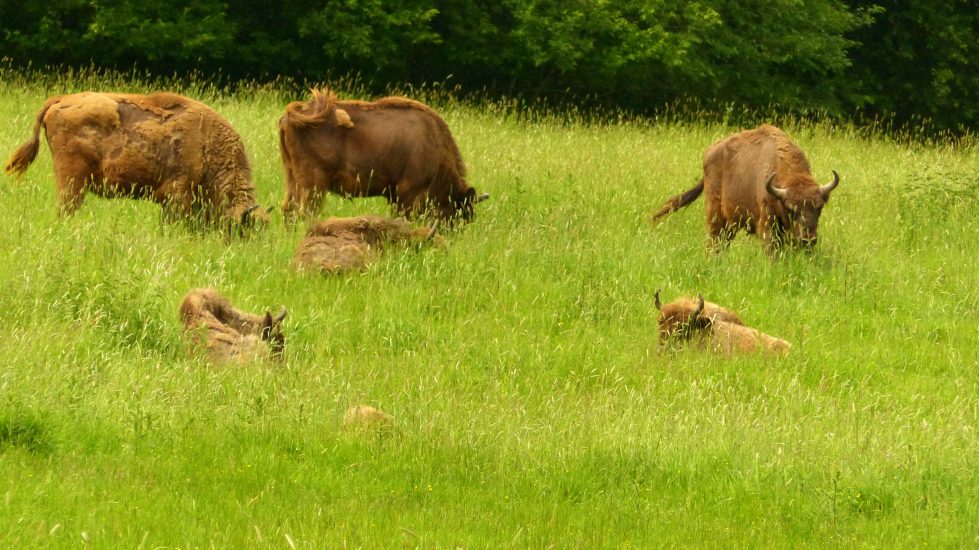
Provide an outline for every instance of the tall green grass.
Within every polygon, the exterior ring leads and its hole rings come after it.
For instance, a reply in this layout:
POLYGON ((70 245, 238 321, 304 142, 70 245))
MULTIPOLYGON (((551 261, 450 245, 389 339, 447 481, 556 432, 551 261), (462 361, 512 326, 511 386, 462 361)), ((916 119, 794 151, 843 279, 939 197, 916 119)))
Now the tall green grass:
MULTIPOLYGON (((473 223, 448 233, 446 247, 389 254, 363 274, 330 278, 294 274, 287 265, 302 232, 276 219, 266 232, 240 242, 160 224, 159 207, 146 202, 90 198, 72 219, 57 219, 50 156, 45 147, 24 179, 0 184, 0 357, 0 546, 200 547, 499 546, 971 546, 979 535, 979 388, 977 154, 971 146, 919 145, 830 124, 786 121, 785 128, 807 152, 817 178, 827 180, 833 168, 844 177, 823 215, 818 253, 770 261, 757 241, 741 235, 723 255, 706 255, 702 202, 651 228, 645 220, 666 198, 694 185, 705 146, 738 128, 678 121, 587 124, 584 117, 518 116, 507 102, 482 102, 477 109, 437 91, 418 93, 441 110, 460 144, 473 185, 492 194, 473 223), (215 285, 245 310, 289 306, 284 362, 219 369, 185 353, 176 308, 187 289, 215 285), (716 357, 696 350, 658 353, 652 295, 660 287, 665 298, 698 293, 739 311, 747 323, 795 344, 789 357, 716 357), (354 435, 339 427, 345 409, 360 402, 380 407, 397 417, 392 431, 354 435)), ((45 95, 91 88, 141 91, 169 87, 208 101, 244 136, 262 204, 279 204, 284 193, 275 122, 291 96, 272 85, 225 91, 198 84, 66 74, 41 85, 12 77, 0 82, 0 150, 6 155, 27 138, 45 95)), ((389 212, 383 200, 329 198, 322 216, 389 212)))

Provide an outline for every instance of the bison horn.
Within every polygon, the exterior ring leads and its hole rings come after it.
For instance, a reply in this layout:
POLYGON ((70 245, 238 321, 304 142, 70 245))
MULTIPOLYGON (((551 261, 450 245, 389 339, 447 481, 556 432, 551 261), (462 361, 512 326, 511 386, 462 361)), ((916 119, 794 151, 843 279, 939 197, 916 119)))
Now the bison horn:
POLYGON ((839 184, 840 178, 837 172, 834 169, 832 172, 834 177, 832 182, 829 183, 820 187, 820 192, 824 198, 828 197, 829 195, 837 186, 839 184))
POLYGON ((698 293, 697 298, 698 304, 691 316, 690 321, 691 322, 697 319, 700 315, 704 308, 705 303, 701 293, 698 293))
POLYGON ((767 191, 772 195, 780 199, 784 200, 787 196, 787 191, 781 188, 775 187, 772 184, 776 174, 773 172, 766 181, 765 186, 767 191))
POLYGON ((280 312, 272 321, 272 326, 280 324, 288 314, 287 307, 283 306, 280 312))
POLYGON ((425 241, 433 241, 441 222, 441 218, 437 218, 432 225, 428 234, 425 239, 425 241))
POLYGON ((655 307, 659 310, 663 309, 662 308, 662 303, 660 297, 660 293, 661 289, 657 289, 655 292, 655 307))
POLYGON ((474 200, 474 204, 489 199, 490 195, 488 192, 484 192, 477 196, 474 200))

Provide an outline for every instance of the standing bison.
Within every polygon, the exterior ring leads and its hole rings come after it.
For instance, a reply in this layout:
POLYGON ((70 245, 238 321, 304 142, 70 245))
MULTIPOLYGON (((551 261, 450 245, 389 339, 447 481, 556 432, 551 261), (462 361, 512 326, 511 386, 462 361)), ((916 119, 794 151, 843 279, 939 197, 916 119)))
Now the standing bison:
POLYGON ((192 290, 186 294, 179 308, 180 317, 184 324, 184 330, 194 341, 194 347, 203 348, 211 361, 219 364, 237 362, 241 363, 276 357, 281 354, 284 347, 284 337, 281 330, 281 324, 287 314, 286 307, 274 318, 269 311, 262 315, 251 314, 237 309, 215 289, 200 288, 192 290))
POLYGON ((696 200, 702 192, 706 191, 706 215, 711 247, 727 243, 742 228, 761 237, 767 250, 773 254, 785 243, 811 251, 817 241, 817 226, 821 211, 839 182, 839 175, 833 170, 833 182, 821 186, 813 179, 805 154, 779 129, 770 125, 762 125, 755 129, 737 133, 710 146, 704 154, 703 177, 695 187, 670 199, 651 219, 656 221, 696 200))
POLYGON ((694 341, 700 346, 719 353, 729 354, 762 351, 777 355, 786 355, 792 346, 789 342, 763 333, 753 328, 745 326, 737 313, 713 303, 705 301, 700 294, 696 299, 681 298, 662 305, 658 289, 655 294, 655 306, 661 312, 658 320, 659 330, 659 344, 661 348, 670 342, 685 341, 694 341))
POLYGON ((32 138, 16 150, 6 165, 6 172, 22 175, 38 154, 40 129, 44 126, 54 165, 59 213, 69 216, 81 206, 86 191, 105 197, 119 196, 150 199, 162 205, 165 219, 196 218, 209 225, 217 222, 250 226, 258 219, 267 222, 267 213, 256 209, 251 171, 241 139, 226 120, 205 104, 171 93, 159 93, 148 95, 112 94, 88 92, 49 98, 37 114, 32 138))
POLYGON ((341 101, 329 90, 313 90, 312 101, 289 103, 279 123, 280 149, 286 175, 286 194, 282 207, 285 213, 315 214, 320 210, 324 194, 330 192, 349 197, 383 196, 405 217, 432 206, 440 219, 451 219, 457 216, 466 221, 473 219, 473 205, 489 196, 485 194, 480 196, 466 182, 466 170, 459 150, 445 121, 435 112, 424 104, 403 97, 387 97, 374 102, 341 101))
POLYGON ((293 261, 293 268, 300 270, 316 270, 323 274, 339 274, 365 269, 378 252, 392 245, 421 244, 439 240, 436 234, 438 222, 427 228, 414 228, 405 221, 381 216, 366 215, 346 218, 330 218, 319 222, 308 229, 305 238, 298 244, 293 261))

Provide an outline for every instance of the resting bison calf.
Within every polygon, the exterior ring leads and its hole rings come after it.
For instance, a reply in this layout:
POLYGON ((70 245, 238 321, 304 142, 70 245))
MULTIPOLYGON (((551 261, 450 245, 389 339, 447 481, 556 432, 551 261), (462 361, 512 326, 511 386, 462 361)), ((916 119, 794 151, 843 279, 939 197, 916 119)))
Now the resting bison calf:
POLYGON ((391 245, 408 245, 412 243, 440 242, 440 238, 436 236, 437 223, 427 228, 415 228, 404 221, 381 216, 368 215, 344 218, 330 218, 319 222, 308 229, 306 235, 297 248, 292 265, 297 269, 315 269, 325 274, 332 274, 364 269, 377 252, 391 245))
POLYGON ((346 431, 361 432, 365 432, 373 430, 381 430, 392 427, 394 423, 394 417, 387 413, 372 406, 360 404, 352 407, 347 410, 342 421, 342 426, 346 431))
POLYGON ((194 347, 203 347, 209 359, 217 363, 248 362, 280 355, 284 347, 284 337, 281 331, 281 324, 287 313, 284 307, 274 318, 269 311, 262 315, 251 314, 234 308, 229 300, 213 289, 194 289, 187 293, 179 308, 180 316, 189 337, 197 340, 194 347))
POLYGON ((479 196, 466 182, 466 170, 459 150, 446 123, 438 114, 424 104, 403 97, 387 97, 374 102, 354 101, 339 101, 333 92, 312 90, 313 98, 308 102, 294 102, 288 105, 279 123, 280 149, 286 175, 286 194, 282 207, 285 213, 315 214, 320 210, 324 194, 329 192, 349 197, 384 196, 403 216, 410 217, 417 211, 432 206, 441 219, 450 219, 458 216, 467 221, 472 220, 474 204, 488 197, 486 193, 479 196))
POLYGON ((821 211, 839 182, 839 175, 833 170, 834 181, 821 186, 813 179, 805 154, 779 129, 770 125, 762 125, 755 129, 737 133, 712 145, 704 154, 702 179, 694 188, 669 200, 651 219, 657 221, 674 211, 691 203, 705 191, 707 225, 711 247, 728 243, 741 228, 761 236, 769 253, 775 253, 784 242, 811 251, 817 240, 817 226, 821 211))
POLYGON ((655 305, 660 311, 659 322, 659 344, 661 348, 671 341, 695 341, 699 345, 713 351, 729 354, 760 351, 781 355, 787 354, 791 346, 789 342, 766 334, 744 325, 737 313, 710 302, 705 302, 700 294, 696 299, 681 298, 666 304, 661 304, 658 289, 655 295, 655 305))
POLYGON ((6 165, 6 172, 22 175, 38 155, 40 129, 44 128, 53 159, 59 212, 69 216, 81 206, 86 191, 105 197, 119 196, 150 199, 162 205, 165 219, 180 217, 201 219, 206 225, 219 221, 249 226, 257 219, 267 222, 267 213, 257 210, 250 168, 241 139, 226 120, 206 105, 172 93, 159 93, 148 95, 87 93, 50 97, 37 114, 32 138, 15 151, 6 165))

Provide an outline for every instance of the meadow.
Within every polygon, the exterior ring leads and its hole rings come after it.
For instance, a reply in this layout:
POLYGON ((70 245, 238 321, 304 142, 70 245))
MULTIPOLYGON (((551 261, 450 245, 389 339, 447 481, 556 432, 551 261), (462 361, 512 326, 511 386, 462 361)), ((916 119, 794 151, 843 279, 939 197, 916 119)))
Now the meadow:
MULTIPOLYGON (((304 227, 288 227, 277 214, 268 230, 242 241, 160 222, 160 207, 149 202, 91 197, 71 219, 58 219, 47 143, 23 179, 0 176, 0 547, 351 547, 961 547, 979 544, 979 162, 975 143, 933 143, 820 122, 777 120, 807 154, 821 183, 836 169, 843 179, 822 215, 817 253, 769 260, 758 241, 741 234, 724 254, 706 254, 702 199, 653 228, 646 219, 669 197, 696 183, 704 147, 740 128, 679 118, 595 123, 583 115, 518 117, 506 103, 471 105, 431 94, 463 151, 471 184, 493 196, 479 206, 473 223, 445 232, 446 246, 390 253, 362 274, 334 278, 293 273, 287 266, 304 227), (245 310, 288 308, 283 361, 217 368, 185 352, 176 308, 186 290, 215 286, 245 310), (694 349, 658 352, 653 294, 661 287, 664 299, 697 294, 738 311, 748 324, 794 343, 788 357, 718 357, 694 349), (340 428, 344 410, 362 402, 394 415, 392 430, 356 434, 340 428)), ((291 95, 272 87, 244 87, 232 94, 195 84, 179 90, 211 105, 234 125, 245 139, 262 205, 280 204, 284 191, 275 124, 291 95)), ((67 74, 34 83, 8 75, 0 80, 0 153, 4 158, 29 136, 36 112, 46 96, 87 89, 149 91, 160 83, 67 74)), ((329 197, 321 215, 389 214, 384 200, 329 197)))

